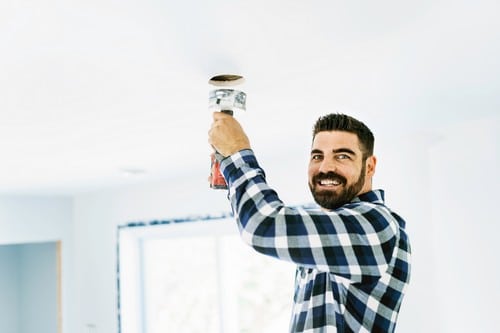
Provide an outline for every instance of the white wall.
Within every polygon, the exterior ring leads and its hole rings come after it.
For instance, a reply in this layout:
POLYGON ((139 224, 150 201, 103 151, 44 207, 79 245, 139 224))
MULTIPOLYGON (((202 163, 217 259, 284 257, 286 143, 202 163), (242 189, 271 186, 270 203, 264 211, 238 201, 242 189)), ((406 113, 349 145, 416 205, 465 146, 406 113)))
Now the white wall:
POLYGON ((500 116, 459 124, 444 131, 442 139, 431 151, 431 161, 432 205, 434 229, 433 237, 435 253, 438 294, 437 301, 442 319, 442 332, 491 332, 498 331, 498 300, 500 296, 500 274, 498 236, 500 232, 499 219, 497 212, 500 162, 500 116))
POLYGON ((73 256, 72 221, 72 199, 65 197, 34 197, 12 196, 0 196, 0 244, 19 244, 62 241, 62 297, 63 331, 70 332, 69 323, 73 321, 71 311, 73 303, 71 299, 74 287, 72 274, 73 256))
POLYGON ((494 332, 498 326, 495 322, 496 301, 500 295, 500 289, 497 283, 500 275, 495 240, 500 231, 492 210, 498 197, 496 193, 499 184, 497 172, 500 166, 500 144, 499 117, 492 117, 460 122, 436 132, 420 133, 411 133, 397 141, 378 143, 382 153, 379 159, 377 183, 385 184, 387 204, 405 217, 411 242, 413 255, 412 279, 402 306, 398 326, 398 332, 494 332))
MULTIPOLYGON (((389 140, 385 138, 378 139, 378 160, 374 186, 385 190, 386 204, 405 219, 412 251, 412 268, 410 285, 402 305, 397 326, 397 331, 406 333, 429 332, 429 327, 437 327, 439 320, 438 308, 434 302, 427 301, 435 297, 436 281, 434 250, 431 243, 433 230, 431 211, 430 161, 429 150, 435 142, 431 134, 409 133, 398 140, 389 140)), ((431 330, 435 332, 443 332, 439 330, 431 330)))
POLYGON ((64 197, 59 198, 12 196, 0 196, 0 238, 0 244, 26 243, 49 241, 62 239, 70 235, 72 212, 72 199, 64 197))

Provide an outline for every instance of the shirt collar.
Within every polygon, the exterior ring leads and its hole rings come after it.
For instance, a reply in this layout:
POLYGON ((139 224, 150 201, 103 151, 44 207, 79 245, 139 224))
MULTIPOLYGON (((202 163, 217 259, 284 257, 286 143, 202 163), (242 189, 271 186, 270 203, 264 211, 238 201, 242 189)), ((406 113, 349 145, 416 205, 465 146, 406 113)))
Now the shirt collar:
POLYGON ((351 202, 360 202, 362 201, 369 202, 377 204, 384 204, 384 191, 380 189, 376 190, 374 190, 367 192, 366 192, 354 198, 351 202))

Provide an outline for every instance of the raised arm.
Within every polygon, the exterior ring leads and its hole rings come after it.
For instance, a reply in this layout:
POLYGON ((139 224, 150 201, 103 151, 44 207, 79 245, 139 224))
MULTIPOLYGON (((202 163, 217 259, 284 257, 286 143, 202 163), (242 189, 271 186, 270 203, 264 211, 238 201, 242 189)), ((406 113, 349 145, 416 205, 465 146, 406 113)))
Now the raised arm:
POLYGON ((239 151, 222 161, 221 168, 230 187, 229 198, 238 223, 243 240, 259 252, 306 267, 311 267, 337 274, 355 281, 360 281, 365 277, 377 277, 386 271, 391 260, 399 235, 398 223, 387 208, 381 204, 364 201, 356 201, 332 212, 316 211, 307 211, 303 209, 286 207, 275 192, 266 183, 264 171, 260 168, 252 151, 248 149, 239 151))

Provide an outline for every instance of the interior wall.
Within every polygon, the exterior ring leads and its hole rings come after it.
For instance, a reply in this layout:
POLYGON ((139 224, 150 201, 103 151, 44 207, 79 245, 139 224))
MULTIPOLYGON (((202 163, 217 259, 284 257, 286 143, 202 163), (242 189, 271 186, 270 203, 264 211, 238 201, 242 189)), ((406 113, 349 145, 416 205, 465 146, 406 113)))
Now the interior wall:
POLYGON ((18 332, 19 328, 19 273, 18 260, 19 254, 15 247, 0 245, 0 296, 0 332, 18 332))
POLYGON ((58 280, 57 276, 56 243, 52 242, 48 243, 42 243, 18 245, 19 257, 18 265, 20 270, 19 277, 19 292, 20 312, 19 333, 25 333, 40 332, 53 333, 57 332, 57 286, 58 280))
POLYGON ((412 263, 411 274, 411 280, 401 307, 397 328, 397 332, 413 333, 428 332, 430 327, 439 327, 440 318, 438 308, 435 302, 428 302, 435 294, 437 279, 435 268, 435 250, 432 246, 431 238, 433 231, 432 214, 431 210, 430 149, 435 144, 434 135, 418 133, 410 133, 396 141, 382 137, 378 140, 378 160, 374 183, 374 188, 384 188, 386 205, 405 219, 406 223, 406 230, 409 236, 412 253, 411 258, 412 263), (425 322, 420 318, 426 318, 425 322))
POLYGON ((68 197, 34 197, 18 196, 0 196, 0 231, 0 244, 29 243, 33 243, 65 238, 71 234, 72 203, 72 199, 68 197))
POLYGON ((498 283, 500 279, 500 267, 498 263, 498 237, 500 230, 495 210, 498 199, 498 171, 500 167, 500 117, 496 116, 458 124, 445 130, 441 139, 431 152, 432 212, 435 226, 433 236, 436 260, 437 291, 436 296, 427 301, 435 300, 439 307, 442 318, 442 332, 493 332, 498 330, 497 304, 500 294, 498 283))
POLYGON ((46 333, 57 333, 57 296, 56 243, 32 243, 29 244, 0 245, 0 295, 0 332, 25 333, 37 332, 46 333))
MULTIPOLYGON (((62 313, 63 319, 62 326, 63 332, 72 332, 69 328, 69 323, 73 322, 73 302, 71 298, 74 292, 73 279, 73 241, 72 237, 73 207, 73 199, 68 197, 36 197, 14 196, 0 196, 0 245, 37 243, 61 241, 61 261, 62 271, 61 275, 62 289, 62 313)), ((18 298, 19 306, 22 298, 18 298)), ((25 283, 31 284, 29 280, 25 283)))

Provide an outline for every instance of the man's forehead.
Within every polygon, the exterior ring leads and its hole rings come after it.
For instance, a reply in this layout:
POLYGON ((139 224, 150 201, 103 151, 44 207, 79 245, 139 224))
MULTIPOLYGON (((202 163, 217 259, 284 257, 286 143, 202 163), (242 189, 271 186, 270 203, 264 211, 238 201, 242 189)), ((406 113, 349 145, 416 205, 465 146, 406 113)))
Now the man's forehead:
POLYGON ((348 132, 342 131, 321 131, 316 134, 313 140, 312 147, 320 149, 331 149, 348 148, 355 149, 360 151, 359 139, 355 133, 348 132))

